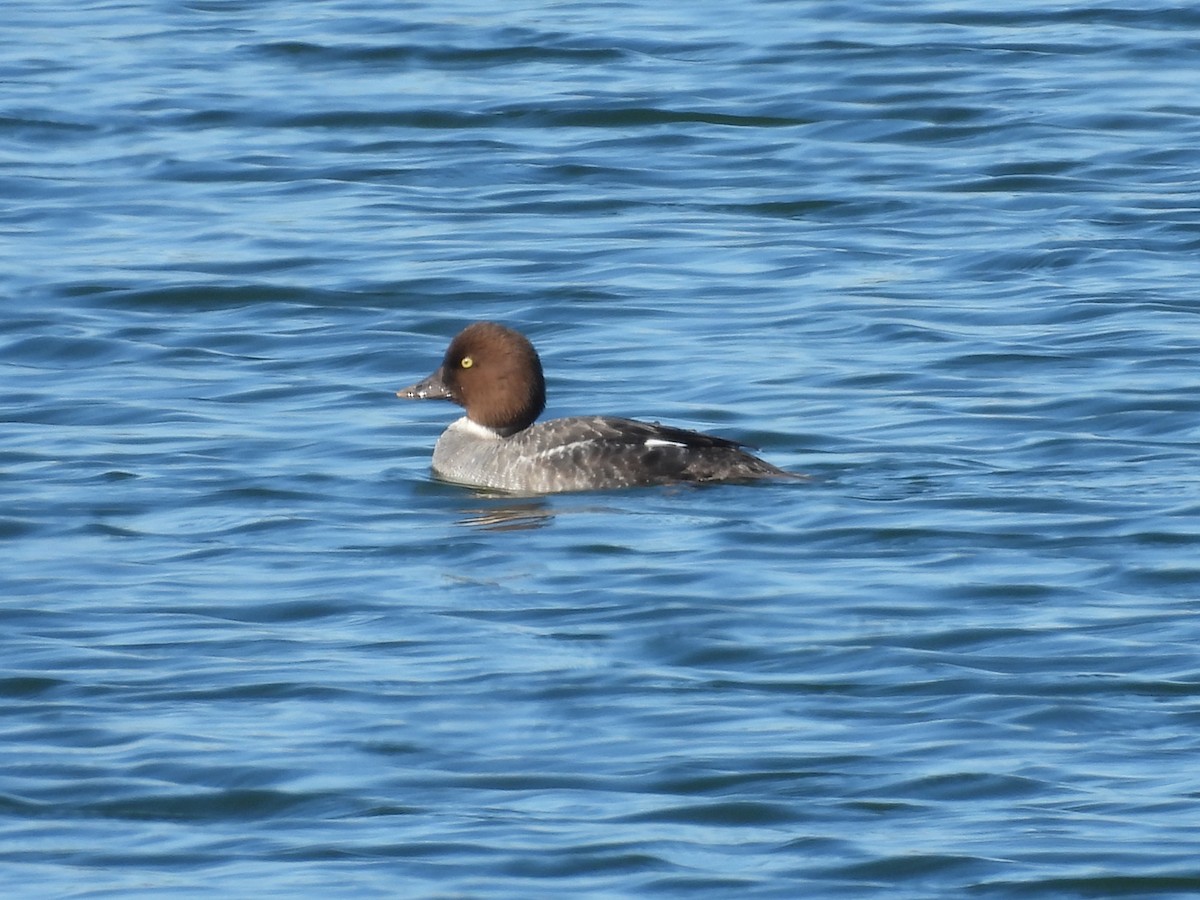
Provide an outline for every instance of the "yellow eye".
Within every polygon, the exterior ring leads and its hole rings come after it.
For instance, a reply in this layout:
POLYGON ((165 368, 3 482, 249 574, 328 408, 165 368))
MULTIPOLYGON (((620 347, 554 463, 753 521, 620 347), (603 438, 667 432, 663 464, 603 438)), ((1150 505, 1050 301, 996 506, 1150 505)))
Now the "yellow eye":
POLYGON ((466 369, 471 368, 473 364, 473 360, 470 356, 466 356, 461 360, 460 364, 461 368, 466 369))

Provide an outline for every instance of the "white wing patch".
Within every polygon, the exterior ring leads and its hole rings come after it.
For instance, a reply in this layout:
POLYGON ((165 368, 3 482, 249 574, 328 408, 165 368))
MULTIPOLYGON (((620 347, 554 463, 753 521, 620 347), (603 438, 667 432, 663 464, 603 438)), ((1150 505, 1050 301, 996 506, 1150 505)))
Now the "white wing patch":
MULTIPOLYGON (((607 446, 605 437, 590 435, 582 438, 535 451, 533 456, 545 460, 567 456, 578 451, 603 453, 607 446)), ((650 449, 666 447, 687 448, 687 443, 660 438, 648 438, 643 441, 643 447, 650 449)), ((622 445, 615 443, 607 448, 617 452, 622 445)))

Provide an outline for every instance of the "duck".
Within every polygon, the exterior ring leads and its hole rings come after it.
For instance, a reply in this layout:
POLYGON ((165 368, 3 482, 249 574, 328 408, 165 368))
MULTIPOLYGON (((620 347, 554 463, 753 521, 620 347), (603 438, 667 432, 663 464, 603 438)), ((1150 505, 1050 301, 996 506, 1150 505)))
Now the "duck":
POLYGON ((441 480, 480 489, 528 495, 689 483, 694 484, 772 480, 800 480, 806 477, 777 467, 747 452, 746 445, 729 439, 659 423, 602 415, 580 415, 538 422, 547 402, 542 364, 533 344, 520 332, 497 322, 477 321, 462 329, 451 341, 438 368, 426 378, 395 393, 398 398, 416 400, 448 400, 464 408, 465 415, 452 422, 438 438, 432 454, 432 473, 441 480))

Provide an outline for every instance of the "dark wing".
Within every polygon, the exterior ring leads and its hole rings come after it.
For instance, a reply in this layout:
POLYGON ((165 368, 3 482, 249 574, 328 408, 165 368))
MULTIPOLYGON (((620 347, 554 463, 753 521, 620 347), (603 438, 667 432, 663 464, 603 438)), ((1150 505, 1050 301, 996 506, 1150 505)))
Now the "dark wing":
POLYGON ((767 477, 794 477, 788 473, 744 451, 738 442, 694 431, 621 418, 596 416, 552 420, 535 426, 530 431, 541 431, 560 452, 572 458, 573 464, 612 484, 659 484, 663 483, 748 480, 767 477))
POLYGON ((748 446, 742 443, 700 432, 652 423, 616 417, 595 417, 594 421, 607 439, 617 440, 623 443, 644 444, 648 441, 672 442, 686 448, 701 449, 722 448, 736 450, 748 446))

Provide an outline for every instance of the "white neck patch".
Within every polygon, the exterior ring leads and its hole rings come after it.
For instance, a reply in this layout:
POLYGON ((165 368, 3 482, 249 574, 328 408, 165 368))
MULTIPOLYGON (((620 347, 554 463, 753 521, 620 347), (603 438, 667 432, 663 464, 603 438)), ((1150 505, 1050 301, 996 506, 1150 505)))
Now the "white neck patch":
POLYGON ((452 423, 449 428, 469 434, 475 437, 490 439, 498 439, 502 436, 495 431, 488 427, 475 422, 465 415, 452 423))

